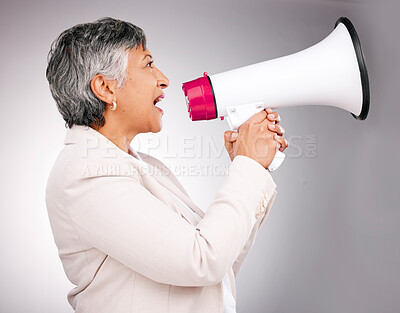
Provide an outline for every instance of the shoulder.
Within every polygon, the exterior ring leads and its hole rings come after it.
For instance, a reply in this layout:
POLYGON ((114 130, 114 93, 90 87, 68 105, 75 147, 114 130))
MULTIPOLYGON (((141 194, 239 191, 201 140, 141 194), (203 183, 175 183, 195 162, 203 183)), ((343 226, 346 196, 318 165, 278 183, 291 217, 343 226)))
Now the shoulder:
POLYGON ((81 145, 73 145, 66 145, 59 154, 48 177, 46 188, 46 197, 51 198, 65 199, 80 193, 84 189, 97 184, 100 179, 103 182, 111 180, 106 177, 113 177, 119 180, 130 181, 134 180, 141 184, 141 179, 138 162, 132 157, 130 158, 122 156, 109 149, 106 151, 97 151, 93 150, 89 152, 84 151, 81 145))

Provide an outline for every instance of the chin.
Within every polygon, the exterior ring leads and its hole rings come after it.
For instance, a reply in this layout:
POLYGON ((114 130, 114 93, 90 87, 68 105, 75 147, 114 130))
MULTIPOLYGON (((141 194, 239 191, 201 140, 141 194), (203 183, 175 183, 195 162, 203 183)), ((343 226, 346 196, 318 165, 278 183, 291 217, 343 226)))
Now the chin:
POLYGON ((154 133, 157 133, 161 131, 162 129, 162 123, 160 123, 160 124, 153 128, 154 129, 150 132, 154 133))

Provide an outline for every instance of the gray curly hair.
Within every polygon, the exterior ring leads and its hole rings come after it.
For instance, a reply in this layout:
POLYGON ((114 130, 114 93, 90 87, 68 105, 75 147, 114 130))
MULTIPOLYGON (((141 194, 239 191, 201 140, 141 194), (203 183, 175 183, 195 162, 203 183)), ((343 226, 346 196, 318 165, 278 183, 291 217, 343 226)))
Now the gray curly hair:
POLYGON ((95 96, 90 87, 90 82, 95 75, 100 74, 117 81, 118 89, 126 83, 126 70, 128 62, 129 50, 141 46, 146 50, 146 38, 142 29, 130 23, 107 17, 98 20, 92 23, 79 24, 62 32, 52 44, 48 57, 48 63, 46 74, 52 95, 56 102, 59 111, 65 121, 65 126, 70 128, 74 125, 81 125, 101 127, 105 124, 104 113, 106 104, 95 96))

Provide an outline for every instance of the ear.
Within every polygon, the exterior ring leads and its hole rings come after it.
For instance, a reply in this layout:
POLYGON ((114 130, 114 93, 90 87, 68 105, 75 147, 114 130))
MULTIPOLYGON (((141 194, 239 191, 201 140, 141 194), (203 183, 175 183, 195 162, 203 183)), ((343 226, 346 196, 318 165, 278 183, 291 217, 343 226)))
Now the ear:
POLYGON ((114 80, 107 79, 104 75, 100 74, 96 74, 91 81, 90 86, 92 91, 95 95, 98 98, 104 102, 108 104, 112 104, 112 101, 115 100, 116 95, 115 94, 116 88, 118 83, 114 80))

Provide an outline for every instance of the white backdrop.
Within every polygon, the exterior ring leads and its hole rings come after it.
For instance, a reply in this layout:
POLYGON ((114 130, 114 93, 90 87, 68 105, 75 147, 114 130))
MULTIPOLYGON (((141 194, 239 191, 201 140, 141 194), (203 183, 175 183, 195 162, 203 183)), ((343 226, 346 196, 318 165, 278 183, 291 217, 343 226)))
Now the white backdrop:
POLYGON ((223 133, 228 125, 219 120, 204 122, 191 122, 188 117, 180 83, 199 77, 205 71, 211 74, 297 52, 319 42, 331 32, 337 17, 346 16, 352 20, 359 34, 369 70, 372 96, 370 115, 364 123, 354 120, 349 113, 335 108, 319 107, 288 108, 279 110, 289 143, 286 162, 273 176, 277 184, 278 195, 269 217, 238 278, 238 312, 308 313, 313 312, 400 312, 400 262, 400 219, 398 195, 399 177, 398 117, 400 112, 397 93, 399 88, 399 4, 394 1, 264 0, 236 1, 127 1, 5 1, 0 4, 1 71, 0 80, 1 99, 0 132, 2 147, 0 158, 1 173, 0 268, 1 273, 0 312, 73 312, 66 300, 66 293, 73 287, 66 278, 54 244, 44 201, 45 184, 52 165, 62 147, 65 134, 64 123, 50 94, 45 76, 46 56, 51 43, 60 32, 78 23, 87 22, 106 16, 127 20, 143 28, 148 38, 148 46, 158 66, 170 78, 170 86, 161 105, 165 113, 163 130, 157 135, 142 135, 134 140, 133 146, 160 158, 172 168, 198 205, 205 209, 212 200, 220 184, 229 161, 223 146, 223 133))

